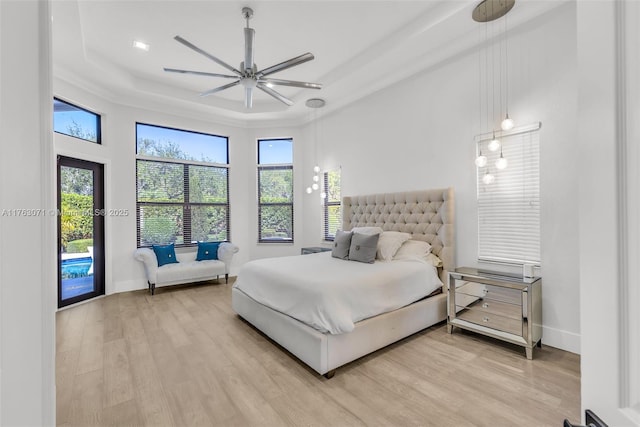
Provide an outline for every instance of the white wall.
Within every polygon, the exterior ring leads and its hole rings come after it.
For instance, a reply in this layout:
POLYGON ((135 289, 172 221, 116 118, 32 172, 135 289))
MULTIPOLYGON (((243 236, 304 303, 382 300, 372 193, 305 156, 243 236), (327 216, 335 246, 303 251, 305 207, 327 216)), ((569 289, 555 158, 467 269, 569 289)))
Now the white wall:
POLYGON ((51 71, 49 6, 47 2, 2 1, 0 5, 0 132, 2 136, 2 153, 0 157, 0 210, 32 209, 31 214, 0 214, 0 425, 13 426, 55 425, 55 420, 55 315, 55 216, 49 211, 55 207, 51 181, 54 165, 51 147, 51 71))
MULTIPOLYGON (((487 131, 486 125, 479 129, 478 52, 469 52, 377 93, 319 120, 320 135, 319 150, 323 154, 319 165, 327 170, 341 165, 343 195, 412 190, 454 186, 456 198, 457 265, 499 269, 499 266, 477 263, 477 224, 475 150, 473 135, 487 131)), ((578 353, 580 348, 578 222, 578 172, 576 154, 580 147, 576 134, 577 87, 575 82, 576 66, 576 31, 575 4, 569 3, 511 32, 508 37, 510 69, 510 115, 519 125, 541 121, 542 268, 539 273, 543 276, 543 343, 578 353)), ((305 244, 319 244, 320 210, 314 194, 306 199, 305 211, 305 244)), ((312 153, 306 153, 304 169, 310 170, 313 165, 312 153)), ((500 127, 497 116, 495 126, 500 127)))

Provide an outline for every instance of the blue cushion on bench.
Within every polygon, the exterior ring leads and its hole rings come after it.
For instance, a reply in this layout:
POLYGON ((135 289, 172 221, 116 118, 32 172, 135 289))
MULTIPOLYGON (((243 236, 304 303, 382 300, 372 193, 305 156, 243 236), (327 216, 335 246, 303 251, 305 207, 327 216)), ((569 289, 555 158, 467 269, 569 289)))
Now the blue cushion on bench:
POLYGON ((218 249, 221 242, 198 242, 198 253, 197 251, 196 261, 209 260, 218 260, 218 249))
POLYGON ((158 265, 159 267, 166 264, 175 263, 179 262, 176 257, 175 252, 174 243, 169 245, 153 245, 152 247, 157 259, 158 265))

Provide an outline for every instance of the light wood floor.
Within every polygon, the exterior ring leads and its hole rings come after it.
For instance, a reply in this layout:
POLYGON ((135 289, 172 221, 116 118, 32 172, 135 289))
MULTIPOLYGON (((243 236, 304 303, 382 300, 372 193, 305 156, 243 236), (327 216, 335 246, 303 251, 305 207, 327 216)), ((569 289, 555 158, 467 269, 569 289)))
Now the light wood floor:
POLYGON ((457 330, 453 335, 446 334, 446 325, 440 324, 341 368, 330 381, 318 375, 235 315, 230 306, 231 284, 208 284, 159 289, 153 298, 145 291, 117 294, 57 313, 57 420, 59 425, 242 426, 316 425, 321 426, 381 425, 486 426, 561 426, 564 417, 576 422, 580 419, 580 385, 579 356, 549 347, 534 350, 534 361, 527 361, 521 348, 457 330))

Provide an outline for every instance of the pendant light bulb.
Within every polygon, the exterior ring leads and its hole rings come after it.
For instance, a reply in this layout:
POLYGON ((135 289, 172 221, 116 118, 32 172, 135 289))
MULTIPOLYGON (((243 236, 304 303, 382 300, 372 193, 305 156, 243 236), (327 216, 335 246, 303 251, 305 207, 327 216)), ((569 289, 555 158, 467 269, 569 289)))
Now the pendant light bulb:
POLYGON ((487 162, 487 157, 483 155, 481 150, 480 149, 478 157, 475 159, 475 163, 477 167, 481 168, 486 166, 487 162))
POLYGON ((312 188, 311 187, 307 187, 306 189, 306 193, 309 194, 313 193, 312 192, 312 188))
POLYGON ((501 122, 501 128, 504 130, 509 130, 513 128, 514 126, 514 122, 509 116, 507 112, 505 119, 501 122))
POLYGON ((317 165, 315 166, 314 166, 313 170, 316 174, 320 171, 320 167, 317 165))
POLYGON ((495 165, 497 169, 502 170, 506 168, 508 164, 508 163, 507 159, 503 157, 502 151, 501 149, 500 158, 496 160, 495 165))
POLYGON ((321 194, 321 198, 324 199, 326 199, 327 195, 326 192, 322 192, 321 194))
POLYGON ((495 181, 495 177, 487 170, 487 171, 483 177, 482 179, 483 183, 487 185, 491 184, 495 181))
POLYGON ((488 145, 488 149, 493 152, 498 150, 500 147, 500 141, 495 137, 495 133, 494 131, 492 139, 489 143, 488 145))
POLYGON ((313 177, 313 181, 316 182, 320 181, 319 180, 319 176, 318 175, 314 175, 313 177))
POLYGON ((319 185, 317 183, 313 183, 311 187, 314 191, 319 189, 319 185))

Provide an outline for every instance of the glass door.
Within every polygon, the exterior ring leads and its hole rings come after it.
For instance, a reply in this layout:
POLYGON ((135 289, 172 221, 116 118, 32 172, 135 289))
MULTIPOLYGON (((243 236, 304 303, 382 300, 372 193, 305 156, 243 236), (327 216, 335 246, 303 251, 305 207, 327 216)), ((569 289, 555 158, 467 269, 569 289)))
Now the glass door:
POLYGON ((60 156, 58 156, 58 241, 59 245, 58 264, 58 308, 62 307, 104 294, 104 208, 103 185, 103 165, 87 161, 60 156))

